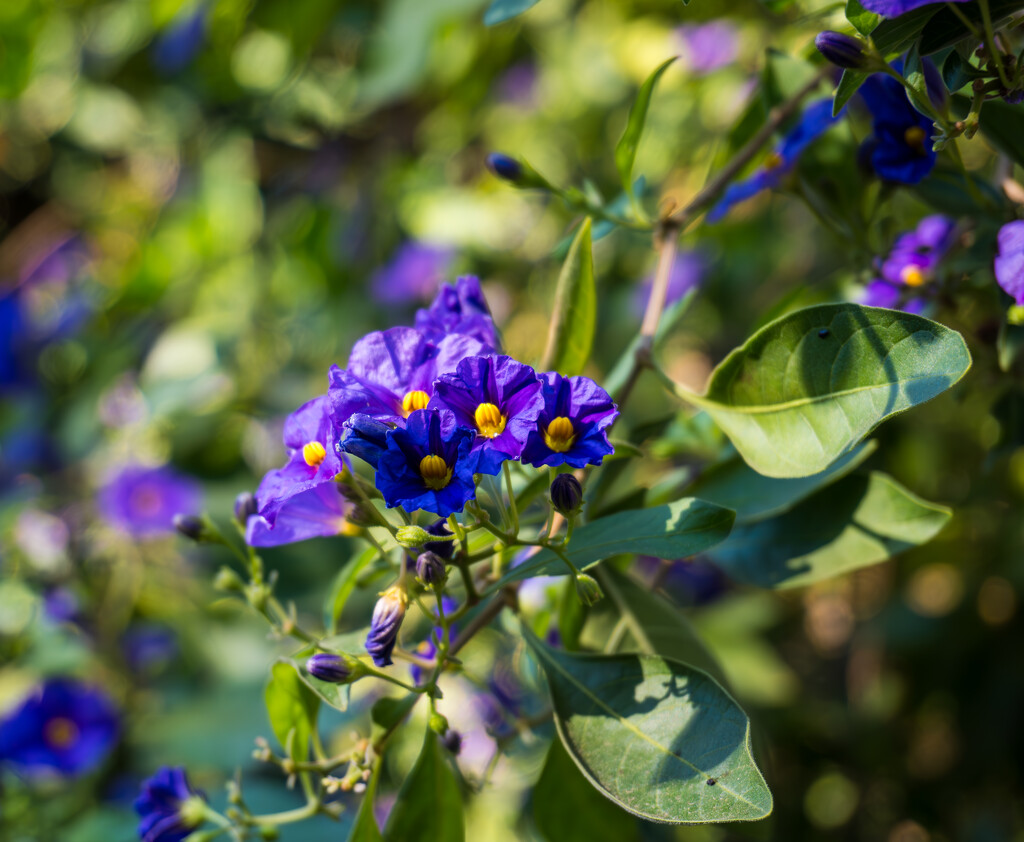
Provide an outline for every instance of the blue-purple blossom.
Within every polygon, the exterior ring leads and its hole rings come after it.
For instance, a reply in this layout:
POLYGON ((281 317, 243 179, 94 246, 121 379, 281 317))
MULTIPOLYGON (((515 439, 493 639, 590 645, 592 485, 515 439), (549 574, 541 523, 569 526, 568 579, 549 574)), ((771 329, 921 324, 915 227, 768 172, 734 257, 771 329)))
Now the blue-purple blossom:
MULTIPOLYGON (((455 546, 455 542, 451 540, 443 540, 434 542, 426 542, 422 548, 423 550, 433 552, 446 561, 451 560, 454 554, 455 546)), ((445 536, 453 534, 448 528, 446 519, 439 519, 432 524, 426 527, 426 531, 432 535, 445 536)))
POLYGON ((442 286, 430 307, 416 312, 415 327, 429 339, 438 343, 445 335, 458 334, 472 337, 485 345, 489 350, 500 351, 501 345, 500 338, 481 288, 479 279, 473 276, 465 276, 457 279, 455 284, 442 286))
POLYGON ((104 690, 69 678, 49 679, 0 722, 0 763, 9 763, 28 776, 58 775, 69 777, 82 775, 99 767, 115 748, 120 730, 120 720, 116 707, 104 690))
POLYGON ((521 455, 522 462, 538 467, 568 464, 576 469, 589 464, 598 465, 615 450, 609 442, 606 431, 619 415, 618 409, 606 391, 591 379, 582 376, 566 377, 555 372, 549 372, 541 375, 544 406, 537 418, 536 426, 530 431, 521 455))
POLYGON ((416 242, 408 242, 399 247, 390 262, 376 272, 371 281, 371 294, 379 303, 392 305, 425 300, 435 293, 452 263, 454 252, 451 248, 416 242))
POLYGON ((474 473, 477 469, 477 460, 470 455, 475 436, 472 430, 457 425, 449 412, 428 409, 415 411, 409 417, 404 428, 398 428, 388 435, 388 450, 380 457, 376 477, 376 485, 388 507, 402 506, 411 511, 422 508, 443 518, 460 511, 475 494, 474 473))
POLYGON ((998 253, 994 262, 994 272, 1000 287, 1015 300, 1016 304, 1024 306, 1024 220, 1017 220, 1003 225, 998 234, 998 253))
POLYGON ((352 670, 347 659, 337 654, 319 652, 311 656, 306 663, 306 669, 311 675, 320 680, 331 683, 345 683, 352 677, 352 670))
POLYGON ((939 214, 923 218, 916 228, 899 236, 887 258, 880 263, 880 275, 865 287, 861 300, 863 304, 918 313, 924 309, 926 299, 923 288, 934 279, 938 266, 955 240, 955 221, 939 214))
POLYGON ((343 431, 340 448, 347 453, 363 460, 376 470, 380 457, 387 448, 387 435, 395 426, 371 416, 357 413, 344 422, 342 426, 343 431))
POLYGON ((806 148, 839 120, 842 114, 832 117, 833 104, 831 98, 814 102, 806 108, 799 121, 776 148, 769 154, 761 168, 744 180, 730 185, 719 201, 707 215, 707 222, 716 222, 722 219, 733 206, 750 198, 765 190, 776 188, 795 165, 806 148))
POLYGON ((127 466, 114 475, 100 490, 98 500, 100 512, 105 520, 116 528, 138 538, 170 533, 174 528, 174 517, 178 514, 189 514, 201 509, 201 493, 199 484, 168 467, 127 466))
MULTIPOLYGON (((944 0, 862 0, 862 6, 869 11, 890 18, 897 17, 926 5, 942 2, 944 0)), ((957 3, 969 2, 969 0, 948 0, 957 3)))
POLYGON ((180 767, 162 767, 151 777, 143 782, 140 794, 134 803, 134 808, 140 819, 137 831, 141 842, 180 842, 190 835, 204 820, 205 796, 191 786, 184 769, 180 767))
POLYGON ((538 74, 535 64, 531 61, 523 61, 508 68, 496 81, 495 87, 500 100, 522 106, 533 105, 536 99, 538 74))
POLYGON ((162 625, 150 623, 141 623, 130 626, 122 636, 121 645, 126 664, 133 673, 140 676, 153 676, 164 670, 179 653, 178 639, 173 629, 162 625))
POLYGON ((426 407, 434 392, 434 382, 440 373, 454 370, 459 361, 467 357, 487 352, 487 348, 475 338, 465 335, 436 335, 432 341, 416 328, 396 327, 385 331, 370 333, 358 341, 353 348, 346 368, 332 367, 329 374, 329 396, 334 423, 339 427, 358 413, 388 423, 401 425, 412 412, 426 407))
POLYGON ((431 399, 430 408, 449 410, 459 426, 472 430, 475 434, 472 451, 478 460, 475 469, 478 473, 496 474, 505 460, 519 458, 530 434, 536 429, 537 421, 545 406, 541 380, 532 368, 507 356, 477 356, 460 361, 454 373, 442 374, 435 383, 435 396, 431 399))
POLYGON ((327 481, 292 496, 278 510, 272 527, 265 518, 258 515, 249 517, 246 528, 246 542, 252 547, 271 547, 294 543, 318 537, 329 537, 350 533, 352 527, 345 518, 351 508, 343 496, 339 483, 327 481))
POLYGON ((738 37, 735 26, 726 20, 717 19, 702 23, 681 26, 676 29, 676 33, 682 44, 682 57, 693 74, 706 74, 730 64, 735 60, 738 50, 738 37))
POLYGON ((408 599, 406 591, 400 585, 395 585, 382 594, 376 604, 372 615, 370 628, 366 642, 366 649, 376 666, 384 667, 392 664, 391 654, 397 641, 397 637, 407 609, 408 599))
POLYGON ((177 16, 156 38, 151 49, 151 57, 154 67, 161 73, 167 75, 179 73, 189 65, 202 47, 206 29, 206 19, 207 11, 203 3, 199 3, 194 10, 177 16))
MULTIPOLYGON (((665 307, 670 307, 683 298, 686 294, 700 285, 709 265, 708 255, 698 250, 679 252, 672 265, 666 290, 665 307)), ((642 284, 636 287, 633 299, 633 311, 639 318, 644 312, 653 287, 654 276, 649 276, 642 284)))

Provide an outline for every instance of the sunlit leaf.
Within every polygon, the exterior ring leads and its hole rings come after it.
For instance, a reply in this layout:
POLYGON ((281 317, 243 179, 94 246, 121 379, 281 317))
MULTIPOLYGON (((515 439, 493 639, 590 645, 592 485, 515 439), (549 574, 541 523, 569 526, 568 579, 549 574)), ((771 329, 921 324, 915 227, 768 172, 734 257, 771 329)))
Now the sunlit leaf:
POLYGON ((274 664, 271 669, 271 678, 265 690, 265 702, 272 729, 279 742, 294 760, 305 760, 308 754, 310 736, 315 726, 320 702, 316 694, 304 683, 295 666, 288 662, 283 661, 274 664))
POLYGON ((388 842, 409 842, 413 840, 429 840, 433 842, 462 842, 465 838, 462 799, 458 784, 448 762, 442 754, 437 734, 428 728, 419 757, 402 785, 384 831, 384 839, 388 842))
POLYGON ((348 838, 348 842, 384 842, 384 838, 379 830, 374 813, 373 802, 377 788, 381 765, 379 760, 374 767, 361 801, 351 832, 348 838))
POLYGON ((847 19, 854 28, 864 36, 870 35, 882 20, 882 16, 866 10, 858 0, 847 0, 845 11, 847 19))
POLYGON ((588 217, 581 225, 562 267, 556 290, 553 314, 542 369, 553 370, 570 376, 579 374, 588 360, 593 342, 596 323, 596 294, 591 239, 591 221, 588 217))
POLYGON ((643 131, 649 106, 655 85, 665 71, 677 58, 673 56, 657 67, 643 83, 631 108, 625 130, 615 148, 615 160, 624 190, 631 195, 632 187, 632 172, 637 150, 643 131))

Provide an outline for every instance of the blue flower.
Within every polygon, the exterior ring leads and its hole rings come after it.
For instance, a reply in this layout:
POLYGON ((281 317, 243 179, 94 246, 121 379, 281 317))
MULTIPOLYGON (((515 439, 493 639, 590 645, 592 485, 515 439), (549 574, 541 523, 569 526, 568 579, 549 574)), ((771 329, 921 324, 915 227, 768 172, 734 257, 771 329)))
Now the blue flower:
POLYGON ((188 780, 185 770, 179 767, 163 767, 142 784, 141 793, 134 803, 134 809, 140 817, 137 833, 142 842, 180 842, 192 833, 204 821, 205 799, 201 793, 193 789, 188 780))
POLYGON ((103 486, 98 496, 99 507, 104 519, 116 528, 136 537, 148 537, 171 532, 174 528, 173 521, 176 514, 191 514, 201 509, 201 490, 196 482, 166 466, 155 468, 132 465, 123 468, 103 486))
POLYGON ((408 418, 404 429, 399 428, 389 433, 386 451, 380 458, 376 475, 376 486, 381 492, 388 507, 402 505, 408 510, 422 509, 444 517, 462 510, 475 493, 474 473, 477 461, 469 456, 475 435, 473 431, 457 425, 451 413, 428 409, 414 411, 408 418))
POLYGON ((554 372, 542 374, 544 407, 537 419, 536 427, 530 432, 521 456, 523 462, 537 467, 567 464, 580 469, 588 464, 597 465, 614 451, 605 431, 618 417, 618 409, 606 391, 591 379, 582 376, 566 377, 554 372))
POLYGON ((438 292, 430 307, 417 312, 414 327, 430 340, 438 342, 446 335, 457 334, 469 336, 481 342, 490 349, 500 352, 501 342, 478 278, 471 276, 459 277, 454 285, 445 285, 438 292))
POLYGON ((371 293, 375 299, 385 304, 398 304, 410 301, 420 302, 426 299, 437 290, 442 279, 446 274, 454 254, 451 249, 423 243, 407 242, 398 249, 390 262, 374 274, 371 283, 371 293))
POLYGON ((484 474, 496 474, 505 460, 518 459, 545 406, 540 379, 532 368, 507 356, 477 356, 462 360, 454 373, 442 374, 435 383, 435 394, 430 403, 429 408, 451 410, 456 423, 477 433, 471 450, 478 460, 474 470, 484 474))
MULTIPOLYGON (((930 139, 933 125, 932 119, 915 110, 908 100, 906 90, 897 80, 884 73, 872 74, 860 88, 860 94, 872 115, 873 123, 873 137, 867 143, 865 152, 872 169, 883 180, 905 184, 917 184, 929 174, 935 165, 937 156, 930 139)), ((924 64, 926 77, 933 77, 936 72, 933 64, 925 60, 924 64)), ((929 91, 935 96, 937 92, 935 78, 929 78, 929 91)), ((892 66, 901 73, 901 63, 892 66)))
POLYGON ((392 665, 391 654, 396 644, 399 630, 404 619, 408 603, 408 595, 400 585, 394 585, 381 595, 375 606, 366 642, 366 649, 376 666, 381 667, 392 665))
POLYGON ((1003 225, 998 234, 998 253, 994 262, 994 273, 1001 288, 1014 299, 1017 305, 1024 305, 1024 221, 1018 220, 1003 225))
POLYGON ((832 117, 832 99, 814 102, 806 108, 800 120, 774 151, 769 154, 763 166, 745 180, 731 184, 726 190, 723 196, 707 215, 707 221, 713 223, 723 218, 731 207, 752 197, 765 190, 779 186, 784 176, 792 169, 807 146, 819 137, 840 119, 842 114, 832 117))
MULTIPOLYGON (((862 5, 867 10, 888 18, 897 17, 926 5, 942 2, 942 0, 863 0, 862 5)), ((949 0, 949 2, 964 3, 970 0, 949 0)))
POLYGON ((0 761, 10 762, 31 777, 49 773, 67 776, 77 776, 93 770, 103 762, 115 747, 120 729, 118 713, 111 699, 102 690, 71 679, 59 678, 48 680, 0 723, 0 761))
POLYGON ((896 240, 888 257, 880 263, 880 275, 866 286, 860 302, 869 306, 901 309, 913 313, 922 312, 927 302, 927 297, 922 288, 933 280, 939 265, 955 239, 955 221, 939 214, 923 218, 915 229, 900 235, 896 240))
POLYGON ((151 49, 151 56, 154 67, 164 75, 176 74, 188 66, 202 47, 206 28, 206 10, 201 3, 194 12, 180 15, 159 34, 151 49))
POLYGON ((356 413, 343 423, 343 434, 340 449, 363 460, 376 469, 378 465, 380 457, 387 448, 387 435, 395 426, 379 420, 368 415, 356 413))

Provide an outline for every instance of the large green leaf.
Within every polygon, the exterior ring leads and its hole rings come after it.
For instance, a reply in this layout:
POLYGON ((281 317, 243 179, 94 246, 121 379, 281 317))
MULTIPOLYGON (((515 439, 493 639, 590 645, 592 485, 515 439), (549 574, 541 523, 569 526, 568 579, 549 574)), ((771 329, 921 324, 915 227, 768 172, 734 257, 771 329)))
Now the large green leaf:
POLYGON ((558 734, 573 760, 594 786, 628 811, 652 821, 675 824, 758 820, 772 812, 772 797, 751 753, 749 720, 729 694, 704 672, 674 661, 644 654, 584 655, 550 649, 523 626, 523 635, 547 676, 558 734))
POLYGON ((265 702, 272 729, 279 742, 293 759, 301 761, 307 758, 311 733, 315 727, 319 705, 319 698, 303 681, 296 667, 288 662, 282 661, 272 665, 270 678, 265 691, 265 702))
POLYGON ((865 36, 869 36, 882 21, 882 17, 875 13, 867 11, 858 0, 847 0, 845 11, 847 19, 856 30, 865 36))
POLYGON ((740 458, 736 457, 712 467, 686 488, 686 493, 736 511, 736 524, 747 523, 763 519, 786 511, 821 488, 847 475, 863 462, 878 446, 871 440, 861 445, 835 462, 823 472, 799 478, 773 478, 757 473, 740 458))
MULTIPOLYGON (((622 553, 637 553, 669 559, 685 558, 708 549, 727 537, 735 517, 734 512, 701 500, 686 498, 671 504, 617 513, 588 523, 576 529, 566 553, 578 569, 586 569, 611 556, 622 553)), ((495 590, 508 583, 539 575, 555 575, 568 572, 564 562, 551 550, 542 550, 506 574, 491 590, 495 590)))
POLYGON ((532 795, 534 821, 539 831, 547 842, 636 842, 639 838, 639 827, 635 819, 598 793, 582 775, 567 753, 560 740, 556 739, 551 743, 545 763, 532 795))
POLYGON ((941 7, 937 4, 929 4, 895 18, 883 20, 871 33, 872 40, 877 50, 888 59, 904 52, 918 37, 931 18, 935 16, 941 7))
MULTIPOLYGON (((958 4, 957 12, 936 3, 937 12, 928 20, 921 33, 920 48, 921 55, 930 55, 974 35, 962 18, 966 17, 973 25, 976 32, 983 29, 983 17, 980 4, 976 2, 958 4)), ((1024 7, 1024 0, 988 0, 994 29, 998 31, 1005 19, 1024 7)))
POLYGON ((427 729, 420 755, 404 782, 388 819, 384 832, 386 842, 409 842, 413 840, 429 840, 433 842, 463 842, 465 837, 462 799, 457 781, 439 746, 439 738, 432 730, 427 729))
POLYGON ((596 325, 596 296, 591 237, 591 221, 588 217, 580 226, 563 264, 557 285, 553 313, 544 360, 541 367, 545 370, 554 370, 569 376, 580 374, 589 357, 596 325))
POLYGON ((709 556, 735 579, 765 588, 785 588, 802 586, 881 562, 904 550, 927 542, 939 532, 951 517, 950 509, 920 499, 886 475, 875 472, 869 476, 857 475, 848 477, 809 499, 780 517, 737 528, 727 541, 709 552, 709 556))
POLYGON ((708 412, 752 468, 771 477, 801 477, 820 472, 852 449, 883 420, 937 396, 960 380, 970 367, 971 358, 963 338, 953 330, 914 314, 850 304, 830 304, 801 309, 766 325, 732 353, 714 370, 704 397, 677 386, 678 395, 708 412))
POLYGON ((678 58, 673 56, 657 67, 643 83, 630 110, 625 130, 615 148, 615 160, 623 187, 627 194, 632 195, 632 172, 637 150, 643 131, 649 106, 655 85, 668 67, 678 58))
POLYGON ((379 759, 374 767, 361 801, 352 829, 348 838, 348 842, 384 842, 384 838, 379 830, 374 813, 373 804, 379 778, 381 765, 379 759))
POLYGON ((986 138, 1001 151, 1005 153, 1019 165, 1024 166, 1024 110, 1019 106, 1010 105, 998 100, 990 100, 985 103, 980 115, 980 127, 986 138))
POLYGON ((494 0, 485 12, 484 21, 485 26, 493 26, 520 15, 537 4, 540 0, 494 0))

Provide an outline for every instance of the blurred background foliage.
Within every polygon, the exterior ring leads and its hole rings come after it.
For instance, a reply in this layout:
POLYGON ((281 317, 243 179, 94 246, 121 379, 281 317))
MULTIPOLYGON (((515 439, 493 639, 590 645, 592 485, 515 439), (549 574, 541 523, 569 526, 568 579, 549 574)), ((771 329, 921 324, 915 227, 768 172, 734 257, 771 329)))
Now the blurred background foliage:
MULTIPOLYGON (((17 839, 134 839, 130 802, 140 780, 160 764, 182 764, 212 794, 240 765, 248 801, 265 811, 292 803, 279 774, 249 760, 254 735, 269 733, 261 690, 276 649, 262 624, 206 584, 224 557, 166 537, 136 542, 99 517, 95 495, 119 465, 168 463, 203 482, 207 510, 225 520, 234 496, 281 460, 280 423, 286 412, 325 389, 325 374, 366 330, 405 323, 442 280, 470 271, 481 277, 510 354, 529 361, 540 355, 559 261, 556 253, 573 220, 561 204, 510 189, 485 172, 484 157, 495 148, 523 156, 556 184, 590 182, 608 198, 619 192, 612 153, 637 86, 667 55, 682 55, 658 86, 637 163, 654 201, 685 202, 756 126, 776 98, 809 76, 810 40, 836 10, 817 2, 546 0, 512 23, 485 29, 482 0, 199 0, 4 0, 0 5, 0 291, 5 342, 0 398, 0 660, 0 708, 41 677, 71 672, 105 684, 124 712, 126 738, 106 770, 71 786, 37 790, 4 773, 0 827, 28 827, 17 839), (718 67, 697 49, 714 36, 692 28, 715 17, 733 39, 718 67), (56 592, 77 606, 69 617, 45 608, 56 592)), ((780 596, 732 586, 698 563, 677 566, 665 580, 706 636, 763 738, 759 755, 776 798, 775 814, 756 826, 670 828, 638 823, 623 815, 564 829, 561 840, 837 839, 908 842, 1024 840, 1024 675, 1018 665, 1022 645, 1024 408, 1017 371, 999 371, 1000 311, 990 275, 981 270, 945 292, 935 318, 965 333, 976 361, 965 386, 884 427, 872 461, 919 495, 954 506, 956 518, 935 542, 852 576, 780 596)), ((902 193, 857 243, 831 239, 803 204, 767 195, 682 242, 695 256, 700 290, 664 346, 664 365, 678 380, 699 388, 713 364, 767 319, 801 304, 847 297, 895 235, 927 211, 913 193, 902 193)), ((622 426, 649 454, 603 489, 611 507, 646 486, 667 487, 728 452, 722 436, 644 381, 622 426)), ((600 319, 593 377, 608 372, 637 329, 654 256, 648 237, 620 231, 596 243, 600 319)), ((472 797, 466 812, 471 839, 542 839, 531 817, 541 793, 533 792, 550 733, 511 741, 489 787, 472 797)), ((265 553, 285 595, 315 617, 350 544, 337 538, 265 553)), ((865 119, 855 113, 801 165, 808 183, 848 204, 869 201, 872 189, 853 164, 865 119)), ((469 782, 479 781, 491 753, 466 686, 445 689, 452 726, 482 736, 461 758, 469 782)), ((536 695, 538 684, 496 634, 466 653, 484 666, 496 654, 536 695)), ((324 714, 325 739, 338 739, 368 717, 369 695, 357 686, 350 715, 324 714)), ((386 804, 419 748, 417 735, 395 753, 381 800, 386 804)), ((284 830, 283 839, 343 839, 344 828, 322 819, 284 830)), ((346 610, 347 627, 362 626, 376 590, 373 582, 346 610)), ((991 168, 991 153, 980 138, 965 148, 969 169, 991 168)), ((610 807, 585 787, 579 814, 605 815, 610 807)))

